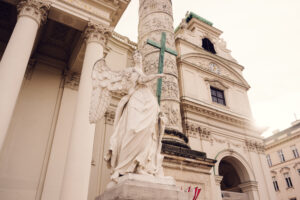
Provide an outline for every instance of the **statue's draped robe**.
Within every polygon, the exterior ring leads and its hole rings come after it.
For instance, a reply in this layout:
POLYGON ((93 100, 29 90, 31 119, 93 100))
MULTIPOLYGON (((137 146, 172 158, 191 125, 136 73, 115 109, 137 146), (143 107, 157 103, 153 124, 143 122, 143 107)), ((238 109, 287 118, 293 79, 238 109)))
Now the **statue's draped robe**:
MULTIPOLYGON (((150 89, 144 84, 138 84, 137 78, 132 86, 133 88, 129 94, 122 98, 118 106, 115 119, 115 125, 113 134, 110 140, 110 146, 108 158, 108 163, 113 170, 112 179, 116 178, 127 173, 136 173, 137 167, 149 174, 157 175, 161 169, 162 156, 160 154, 160 147, 158 150, 159 144, 160 146, 159 134, 164 134, 159 132, 158 116, 160 109, 156 99, 150 89)), ((144 74, 135 72, 140 75, 144 76, 144 74)))

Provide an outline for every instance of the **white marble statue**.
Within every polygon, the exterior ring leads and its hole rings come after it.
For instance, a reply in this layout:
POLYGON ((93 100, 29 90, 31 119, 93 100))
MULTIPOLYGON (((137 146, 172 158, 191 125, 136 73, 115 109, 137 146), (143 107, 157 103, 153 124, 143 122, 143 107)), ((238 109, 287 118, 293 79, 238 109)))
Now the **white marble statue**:
POLYGON ((136 51, 133 56, 135 65, 120 72, 112 72, 106 65, 104 59, 98 60, 95 64, 92 76, 93 82, 93 86, 92 99, 90 111, 90 122, 95 123, 102 118, 110 102, 112 92, 118 92, 127 94, 120 100, 117 108, 114 123, 114 132, 110 139, 110 144, 109 151, 105 158, 112 171, 111 179, 115 181, 119 177, 131 173, 158 176, 163 176, 162 171, 162 161, 163 157, 160 153, 161 149, 161 139, 164 132, 164 127, 165 119, 160 112, 160 108, 157 102, 157 98, 153 94, 149 88, 148 83, 164 76, 163 74, 159 74, 145 75, 142 70, 142 58, 140 53, 136 51))

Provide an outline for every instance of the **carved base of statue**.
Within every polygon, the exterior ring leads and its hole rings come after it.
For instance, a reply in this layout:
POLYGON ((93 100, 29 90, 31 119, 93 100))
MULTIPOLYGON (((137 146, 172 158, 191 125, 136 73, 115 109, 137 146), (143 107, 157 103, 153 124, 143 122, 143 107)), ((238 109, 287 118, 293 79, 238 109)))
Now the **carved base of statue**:
POLYGON ((157 177, 149 175, 142 175, 130 173, 116 179, 117 183, 112 182, 108 186, 107 190, 100 196, 95 199, 98 200, 154 200, 152 199, 159 200, 190 200, 189 194, 179 190, 175 185, 175 180, 171 177, 157 177))

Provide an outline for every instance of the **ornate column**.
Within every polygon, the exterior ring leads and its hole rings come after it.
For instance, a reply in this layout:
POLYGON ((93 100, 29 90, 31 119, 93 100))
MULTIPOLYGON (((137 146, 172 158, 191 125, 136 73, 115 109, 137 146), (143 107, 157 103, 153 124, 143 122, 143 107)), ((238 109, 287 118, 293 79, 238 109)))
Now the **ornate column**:
POLYGON ((17 22, 14 29, 4 53, 0 65, 0 92, 1 96, 0 101, 0 150, 1 150, 10 122, 18 96, 21 86, 26 69, 31 53, 38 29, 41 24, 46 21, 47 16, 50 5, 49 1, 39 0, 22 0, 17 7, 19 13, 17 22))
MULTIPOLYGON (((146 74, 158 73, 159 50, 147 44, 147 38, 158 43, 160 41, 162 32, 166 32, 166 46, 171 49, 176 49, 175 44, 173 23, 172 6, 171 0, 139 0, 140 3, 139 8, 139 26, 138 31, 139 35, 138 42, 138 49, 142 52, 143 58, 144 70, 146 74)), ((164 60, 164 72, 167 76, 163 80, 162 85, 161 108, 168 118, 168 122, 163 140, 163 143, 167 144, 171 144, 176 146, 187 147, 187 137, 182 132, 182 126, 180 109, 178 79, 178 72, 176 62, 176 57, 166 52, 164 60)), ((152 87, 155 93, 156 87, 156 82, 154 82, 152 87)))
POLYGON ((103 57, 103 51, 107 41, 107 37, 111 35, 111 29, 105 26, 96 24, 89 23, 84 34, 85 34, 86 48, 81 74, 76 107, 75 112, 71 134, 71 139, 69 145, 68 157, 66 165, 61 196, 61 199, 67 199, 78 200, 87 199, 88 195, 88 189, 91 166, 93 145, 94 139, 95 125, 89 123, 89 114, 90 100, 92 89, 92 83, 91 74, 95 62, 103 57))

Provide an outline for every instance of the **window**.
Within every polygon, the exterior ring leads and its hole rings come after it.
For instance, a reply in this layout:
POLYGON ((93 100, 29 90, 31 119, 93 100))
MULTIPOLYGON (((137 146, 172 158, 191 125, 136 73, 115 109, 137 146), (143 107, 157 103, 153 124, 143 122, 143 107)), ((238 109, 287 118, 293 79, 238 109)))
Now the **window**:
POLYGON ((224 94, 224 91, 218 89, 213 87, 210 87, 211 91, 212 101, 223 105, 226 105, 224 94))
POLYGON ((273 184, 275 191, 279 191, 279 189, 277 181, 275 176, 272 177, 273 183, 273 184))
POLYGON ((293 187, 293 185, 290 177, 288 173, 284 173, 285 180, 287 184, 288 189, 289 188, 293 187))
POLYGON ((268 155, 266 156, 269 167, 273 166, 272 165, 272 162, 270 156, 271 155, 268 155))
POLYGON ((214 54, 216 54, 216 51, 215 51, 213 43, 207 38, 203 38, 202 41, 202 48, 214 54))
POLYGON ((291 146, 291 148, 294 156, 294 158, 298 158, 299 156, 298 150, 297 149, 295 145, 291 146))
POLYGON ((283 154, 282 150, 279 150, 278 153, 279 157, 281 162, 285 162, 284 154, 283 154))

